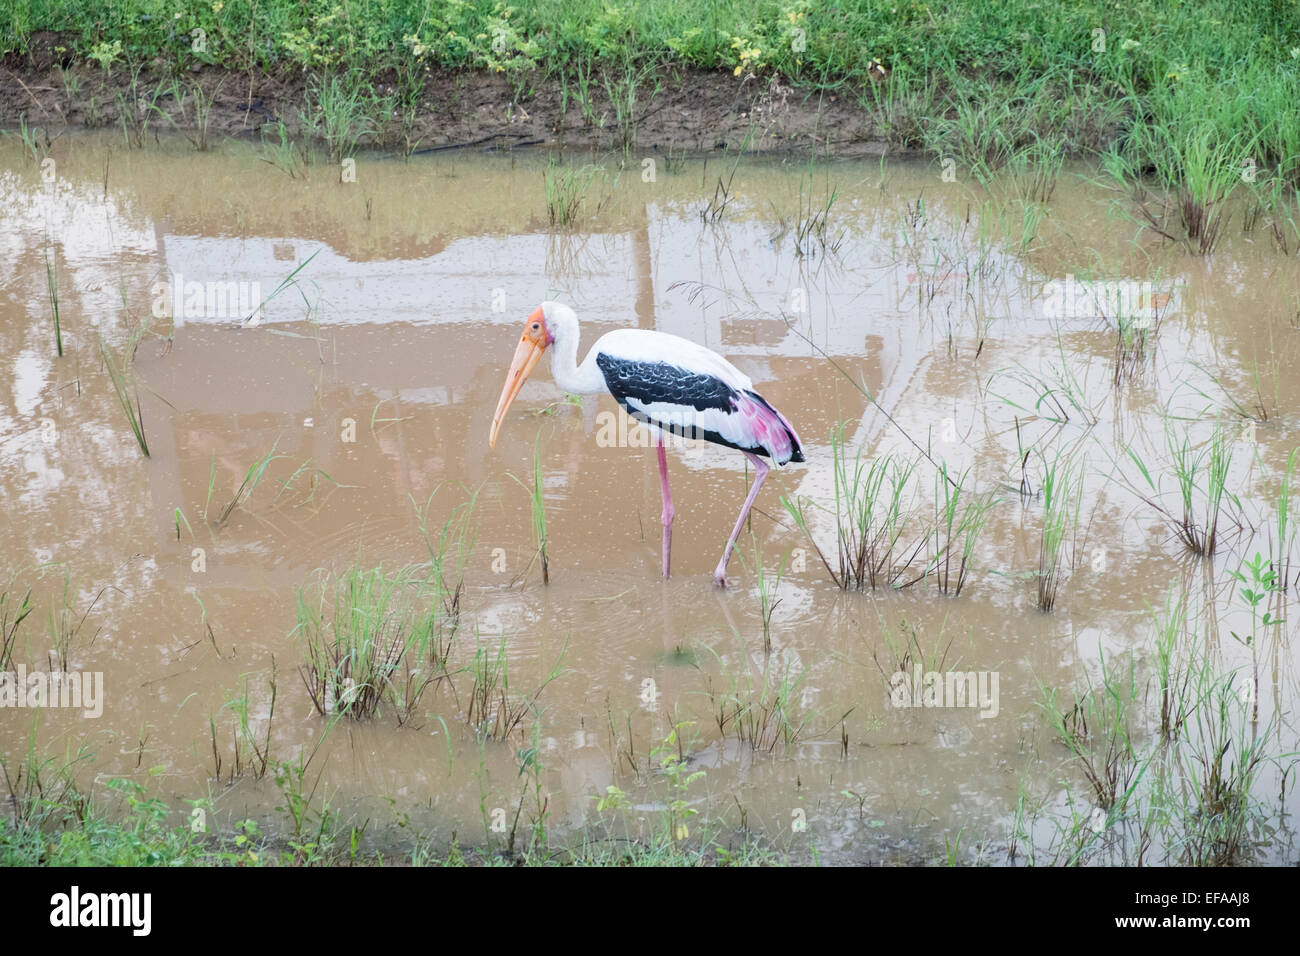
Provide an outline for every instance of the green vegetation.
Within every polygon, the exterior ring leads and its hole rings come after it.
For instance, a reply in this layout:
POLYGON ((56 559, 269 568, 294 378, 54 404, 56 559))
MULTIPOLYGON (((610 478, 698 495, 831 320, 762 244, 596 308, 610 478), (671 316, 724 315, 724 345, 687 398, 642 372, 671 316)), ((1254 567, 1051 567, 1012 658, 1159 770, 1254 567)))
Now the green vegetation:
POLYGON ((1211 251, 1221 227, 1225 194, 1244 179, 1263 197, 1300 186, 1300 21, 1294 1, 1172 4, 1148 0, 1119 5, 1092 0, 1062 6, 1015 0, 941 0, 931 3, 862 0, 819 6, 807 0, 716 0, 703 8, 693 0, 661 0, 652 4, 582 0, 543 0, 530 4, 485 0, 179 0, 162 8, 156 0, 36 0, 0 9, 0 54, 32 54, 39 31, 58 31, 54 53, 111 74, 149 62, 177 77, 200 63, 241 72, 261 70, 309 77, 305 118, 339 157, 381 126, 409 126, 430 70, 483 70, 508 76, 521 103, 544 81, 553 80, 590 125, 617 125, 624 150, 636 143, 636 127, 668 70, 688 68, 787 78, 798 87, 850 95, 875 114, 888 142, 955 159, 980 179, 1030 156, 1029 193, 1048 196, 1062 154, 1109 154, 1114 174, 1136 193, 1145 215, 1201 252, 1211 251), (1151 208, 1141 191, 1146 171, 1170 193, 1169 207, 1151 208))
POLYGON ((125 361, 119 363, 109 346, 101 336, 99 342, 102 357, 109 376, 110 383, 127 419, 128 424, 142 453, 146 458, 151 457, 144 429, 143 413, 137 389, 134 393, 135 402, 133 406, 128 390, 132 389, 133 383, 129 378, 129 361, 132 349, 128 347, 125 361))
POLYGON ((0 591, 0 671, 9 669, 16 642, 18 630, 25 618, 31 614, 34 608, 31 602, 31 591, 28 587, 21 598, 17 598, 17 592, 8 590, 0 591))
MULTIPOLYGON (((220 81, 269 72, 300 93, 299 126, 336 163, 373 144, 417 151, 416 117, 442 108, 426 88, 438 70, 502 74, 521 109, 549 83, 564 108, 629 152, 665 85, 703 69, 758 91, 779 76, 805 94, 832 94, 871 111, 883 139, 989 188, 950 222, 928 192, 905 204, 894 245, 915 286, 916 310, 941 342, 945 282, 961 283, 975 310, 977 348, 946 340, 954 377, 971 353, 978 360, 1000 304, 974 295, 1004 284, 1009 264, 1051 244, 1053 195, 1069 156, 1088 156, 1130 220, 1190 255, 1210 256, 1243 212, 1243 233, 1263 224, 1284 256, 1300 247, 1300 0, 1035 4, 1022 0, 696 2, 416 0, 123 0, 37 0, 0 11, 0 48, 14 64, 54 51, 68 103, 101 84, 130 150, 165 120, 206 150, 220 81)), ((777 605, 796 620, 821 593, 781 563, 765 569, 758 533, 752 548, 758 608, 736 650, 701 667, 687 638, 665 656, 683 675, 652 726, 616 728, 608 695, 612 772, 567 848, 551 843, 554 738, 569 727, 546 717, 540 694, 561 676, 565 651, 526 688, 511 630, 477 612, 539 567, 549 584, 548 525, 540 435, 527 473, 509 476, 528 497, 534 555, 515 577, 464 581, 476 538, 476 490, 440 524, 430 517, 439 485, 422 505, 410 498, 429 560, 396 569, 354 563, 298 589, 292 641, 305 694, 277 682, 275 658, 211 700, 194 751, 222 787, 257 781, 280 798, 276 822, 218 818, 211 798, 186 802, 213 819, 198 829, 148 781, 114 779, 86 749, 38 759, 35 746, 0 761, 10 804, 0 820, 0 863, 271 865, 394 861, 364 848, 370 820, 347 822, 321 788, 324 740, 337 723, 372 721, 357 736, 435 721, 450 762, 477 746, 486 839, 472 851, 407 830, 395 860, 420 864, 724 864, 774 861, 751 836, 738 792, 739 832, 701 767, 732 758, 782 760, 836 731, 848 759, 848 713, 826 723, 812 705, 827 671, 781 642, 777 605), (320 735, 314 748, 287 738, 294 693, 320 735), (514 813, 508 831, 486 824, 488 791, 514 813)), ((1168 530, 1169 551, 1197 557, 1207 591, 1171 586, 1147 647, 1101 650, 1058 687, 1042 686, 1042 718, 1021 743, 1053 771, 1023 783, 1007 851, 1060 862, 1249 863, 1275 823, 1267 788, 1291 786, 1297 754, 1268 683, 1277 679, 1296 528, 1290 513, 1296 451, 1281 472, 1266 467, 1286 422, 1278 359, 1267 389, 1256 359, 1253 404, 1208 372, 1233 406, 1196 418, 1168 407, 1156 428, 1117 432, 1113 480, 1137 500, 1136 534, 1144 516, 1168 530), (1241 418, 1273 443, 1242 452, 1223 416, 1241 418), (1254 458, 1273 498, 1257 516, 1254 458)), ((932 580, 940 595, 957 598, 976 570, 1017 581, 1022 603, 1050 613, 1066 583, 1083 594, 1084 506, 1134 511, 1096 494, 1083 444, 1102 419, 1168 369, 1156 356, 1167 297, 1140 307, 1100 307, 1115 348, 1097 363, 1114 388, 1092 391, 1086 341, 1061 328, 1039 363, 978 372, 984 392, 1013 415, 961 439, 981 463, 1003 448, 994 482, 911 439, 915 454, 831 430, 827 484, 781 504, 837 589, 891 592, 932 580), (1038 553, 991 554, 1018 527, 1002 506, 1031 516, 1038 553)), ((99 597, 80 594, 64 571, 61 594, 36 596, 14 577, 0 593, 0 670, 36 652, 69 671, 99 597), (44 599, 49 635, 22 625, 44 599)), ((771 218, 801 270, 834 263, 860 212, 812 161, 771 218)), ((870 654, 883 675, 955 668, 951 637, 907 623, 892 631, 878 608, 927 599, 915 594, 831 594, 850 614, 870 604, 880 617, 883 648, 870 654)), ((279 439, 229 497, 219 494, 213 453, 199 532, 240 544, 236 516, 266 478, 305 506, 327 475, 305 457, 284 480, 274 476, 279 439)), ((541 172, 551 237, 599 216, 619 172, 554 160, 541 172)), ((150 455, 132 362, 143 326, 122 345, 99 341, 110 384, 143 456, 150 455)), ((710 225, 751 213, 732 189, 746 146, 700 174, 699 218, 710 225)), ((294 180, 304 175, 314 153, 279 120, 267 125, 260 158, 294 180)), ((52 247, 43 260, 57 353, 63 355, 59 260, 52 247)), ((41 164, 51 139, 25 115, 17 123, 23 163, 41 164)), ((314 251, 254 311, 294 287, 312 316, 317 309, 298 280, 314 251)), ((943 834, 943 859, 958 863, 979 832, 943 834)), ((853 732, 903 717, 875 702, 853 732)), ((196 537, 185 507, 172 507, 169 532, 196 537)), ((567 586, 537 598, 543 614, 575 592, 567 586)), ((1123 587, 1134 567, 1121 563, 1107 586, 1123 587)), ((371 433, 405 419, 379 417, 372 412, 371 433)), ((864 663, 837 647, 837 667, 864 663)), ((683 170, 670 148, 666 172, 683 170)), ((1285 318, 1300 325, 1296 299, 1285 318)))
POLYGON ((553 159, 544 171, 545 190, 548 221, 552 227, 570 227, 577 223, 588 192, 594 179, 602 170, 598 167, 586 166, 576 169, 564 166, 553 159))
POLYGON ((701 817, 698 826, 687 825, 699 815, 691 788, 705 773, 686 768, 690 751, 679 735, 690 723, 679 724, 650 754, 650 763, 636 773, 639 780, 656 779, 668 798, 660 821, 647 828, 624 791, 611 784, 604 796, 592 795, 598 816, 566 845, 553 844, 549 835, 537 722, 533 724, 531 746, 519 750, 520 799, 506 847, 496 847, 490 830, 486 846, 464 848, 456 839, 436 841, 413 828, 407 813, 394 811, 401 844, 382 850, 365 848, 365 835, 375 829, 373 819, 348 817, 319 792, 320 774, 309 772, 333 723, 327 724, 314 746, 301 748, 294 760, 270 759, 270 717, 262 744, 247 724, 248 686, 227 698, 250 747, 249 769, 259 778, 270 769, 283 803, 275 809, 284 819, 260 821, 222 811, 212 795, 173 805, 151 790, 165 768, 152 766, 139 780, 94 777, 95 752, 85 746, 54 756, 37 755, 37 720, 32 723, 25 752, 11 760, 0 755, 0 781, 9 811, 0 817, 0 866, 261 866, 384 865, 447 866, 507 865, 688 866, 773 865, 784 861, 750 832, 730 837, 721 823, 701 817), (531 837, 515 850, 515 831, 527 796, 534 800, 531 837))
MULTIPOLYGON (((190 816, 184 818, 145 785, 117 777, 107 782, 104 795, 93 797, 79 789, 69 769, 49 760, 28 771, 25 765, 5 772, 15 811, 0 818, 0 866, 319 866, 323 865, 508 866, 730 866, 774 865, 783 861, 749 835, 736 845, 711 836, 689 840, 661 831, 642 837, 607 837, 593 828, 567 847, 534 842, 513 853, 485 848, 464 848, 456 842, 440 845, 413 835, 405 851, 364 850, 361 843, 371 821, 344 827, 326 803, 318 813, 293 800, 293 764, 282 765, 276 776, 288 804, 280 809, 293 820, 297 806, 305 824, 299 837, 286 839, 266 835, 255 819, 236 820, 229 827, 216 826, 212 800, 191 801, 190 816)), ((673 806, 680 815, 696 813, 675 800, 673 806)), ((680 789, 693 780, 677 776, 680 789)), ((83 763, 90 756, 83 752, 73 760, 83 763)), ((621 805, 611 802, 601 808, 612 811, 621 805)))
MULTIPOLYGON (((543 584, 549 584, 549 561, 547 551, 547 533, 545 503, 545 484, 541 458, 540 433, 533 452, 531 482, 526 482, 514 475, 509 476, 528 493, 530 499, 533 534, 537 549, 533 560, 540 556, 543 584)), ((532 559, 523 573, 525 577, 532 565, 532 559)))
POLYGON ((1084 469, 1070 461, 1058 458, 1050 464, 1045 464, 1041 483, 1043 503, 1043 526, 1040 540, 1039 565, 1037 584, 1037 607, 1043 611, 1051 611, 1055 604, 1062 568, 1069 566, 1064 557, 1063 551, 1067 537, 1076 531, 1085 475, 1084 469))
MULTIPOLYGON (((1073 864, 1092 862, 1132 865, 1153 862, 1191 866, 1241 865, 1267 839, 1276 811, 1256 785, 1265 769, 1293 766, 1296 752, 1282 752, 1274 723, 1259 725, 1253 685, 1238 672, 1220 673, 1212 651, 1196 639, 1199 622, 1187 609, 1186 597, 1171 591, 1164 614, 1155 616, 1156 669, 1153 677, 1144 677, 1132 657, 1123 666, 1100 656, 1098 676, 1086 679, 1072 706, 1064 707, 1055 688, 1043 688, 1043 710, 1051 728, 1088 784, 1089 795, 1081 801, 1067 790, 1068 812, 1046 811, 1056 836, 1037 852, 1054 862, 1073 864), (1151 703, 1160 706, 1158 733, 1152 733, 1151 703)), ((1017 837, 1028 835, 1022 824, 1026 801, 1023 796, 1017 837)), ((1035 818, 1046 808, 1029 805, 1028 814, 1035 818)))
MULTIPOLYGON (((236 508, 248 499, 257 488, 270 463, 278 458, 286 457, 274 454, 278 445, 278 439, 269 453, 262 458, 250 464, 240 485, 236 490, 234 495, 221 511, 214 525, 219 528, 225 525, 236 508)), ((210 480, 214 477, 210 471, 210 480)), ((210 484, 209 497, 212 490, 210 484)))
POLYGON ((47 282, 47 289, 52 311, 57 354, 60 358, 64 355, 59 308, 57 265, 51 261, 47 251, 45 257, 45 262, 47 282))
POLYGON ((846 590, 883 587, 898 588, 914 582, 920 575, 908 573, 921 550, 922 542, 909 546, 902 540, 910 514, 908 488, 918 465, 887 454, 867 461, 860 447, 851 460, 844 444, 844 426, 832 430, 831 439, 835 484, 836 562, 833 566, 816 541, 809 526, 806 500, 781 499, 797 526, 807 537, 836 586, 846 590))
POLYGON ((322 573, 312 595, 300 590, 296 634, 306 661, 300 673, 315 710, 322 716, 344 715, 359 720, 375 717, 387 702, 401 724, 411 719, 424 692, 448 677, 447 659, 458 621, 444 612, 441 590, 410 567, 387 573, 382 567, 363 569, 355 565, 337 577, 322 573))

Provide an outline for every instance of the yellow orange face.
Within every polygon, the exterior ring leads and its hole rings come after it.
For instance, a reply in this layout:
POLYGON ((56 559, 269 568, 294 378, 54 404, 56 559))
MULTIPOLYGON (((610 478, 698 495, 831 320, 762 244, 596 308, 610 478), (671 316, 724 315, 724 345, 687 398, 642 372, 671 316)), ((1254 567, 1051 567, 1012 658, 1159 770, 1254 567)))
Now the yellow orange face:
POLYGON ((549 337, 543 310, 539 307, 528 317, 508 373, 491 426, 490 447, 494 447, 500 426, 508 409, 551 341, 549 337))

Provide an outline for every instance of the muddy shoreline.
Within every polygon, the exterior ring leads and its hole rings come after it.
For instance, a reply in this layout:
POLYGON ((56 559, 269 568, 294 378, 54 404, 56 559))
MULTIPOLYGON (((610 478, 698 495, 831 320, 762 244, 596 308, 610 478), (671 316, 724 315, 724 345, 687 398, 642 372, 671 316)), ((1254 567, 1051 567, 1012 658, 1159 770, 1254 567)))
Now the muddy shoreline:
MULTIPOLYGON (((535 74, 523 83, 480 70, 429 72, 414 113, 403 117, 372 116, 358 147, 417 153, 458 149, 498 150, 524 147, 651 150, 696 153, 744 148, 752 152, 789 152, 839 157, 879 156, 888 149, 878 121, 853 94, 799 89, 780 77, 736 76, 727 71, 668 69, 638 89, 632 122, 623 123, 608 91, 593 82, 589 102, 581 109, 559 79, 535 74)), ((91 66, 60 62, 47 42, 39 54, 7 57, 2 66, 6 81, 0 85, 0 127, 12 130, 24 123, 48 139, 69 128, 125 128, 146 140, 171 131, 195 133, 200 127, 193 104, 198 92, 209 101, 208 140, 231 137, 255 141, 279 138, 281 122, 288 137, 300 140, 311 133, 304 118, 311 96, 310 78, 295 72, 236 71, 207 65, 177 78, 160 66, 118 67, 109 73, 91 66)), ((379 96, 396 90, 397 77, 381 74, 374 83, 379 96)))

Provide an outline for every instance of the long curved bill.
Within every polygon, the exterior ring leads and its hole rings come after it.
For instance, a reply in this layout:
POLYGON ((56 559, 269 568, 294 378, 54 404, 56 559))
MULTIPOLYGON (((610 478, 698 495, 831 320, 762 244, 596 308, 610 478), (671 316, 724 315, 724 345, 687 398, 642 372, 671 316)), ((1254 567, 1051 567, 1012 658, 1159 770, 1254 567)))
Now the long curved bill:
POLYGON ((524 336, 518 345, 507 376, 491 426, 489 447, 494 447, 499 429, 507 411, 521 389, 525 380, 541 358, 544 347, 532 341, 524 336))

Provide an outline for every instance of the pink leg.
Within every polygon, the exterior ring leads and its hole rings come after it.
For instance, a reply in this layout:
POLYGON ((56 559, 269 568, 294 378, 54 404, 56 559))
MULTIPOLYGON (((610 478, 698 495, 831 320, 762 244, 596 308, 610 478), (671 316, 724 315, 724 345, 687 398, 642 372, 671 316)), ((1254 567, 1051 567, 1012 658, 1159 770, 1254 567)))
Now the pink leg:
POLYGON ((663 508, 661 514, 661 521, 663 528, 662 553, 662 575, 666 580, 670 575, 671 528, 674 516, 674 511, 668 477, 665 447, 661 436, 658 442, 658 459, 662 490, 663 508))
POLYGON ((762 460, 749 452, 745 452, 748 459, 754 464, 756 472, 755 478, 719 564, 715 570, 714 579, 715 584, 720 587, 726 587, 725 570, 735 544, 750 510, 769 471, 769 467, 762 460))

